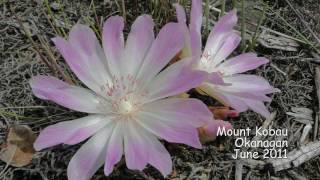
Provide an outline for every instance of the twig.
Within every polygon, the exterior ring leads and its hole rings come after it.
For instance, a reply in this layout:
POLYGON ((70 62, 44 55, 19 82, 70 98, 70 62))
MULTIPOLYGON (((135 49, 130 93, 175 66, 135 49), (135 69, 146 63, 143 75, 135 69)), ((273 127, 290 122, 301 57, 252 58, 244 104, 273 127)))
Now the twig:
POLYGON ((262 14, 260 19, 259 20, 257 25, 253 36, 252 37, 251 43, 249 48, 248 51, 250 51, 255 47, 256 43, 257 40, 259 36, 258 32, 259 32, 260 27, 262 24, 265 18, 266 9, 266 5, 264 5, 263 8, 262 14))
POLYGON ((300 126, 293 135, 292 134, 288 140, 288 142, 291 142, 292 141, 300 135, 302 133, 300 131, 302 130, 304 125, 302 123, 300 126))
POLYGON ((290 7, 295 13, 304 25, 312 35, 318 42, 319 43, 320 43, 320 39, 319 38, 310 27, 308 24, 303 18, 300 13, 298 9, 293 7, 293 6, 290 2, 289 0, 286 0, 287 3, 290 7))
POLYGON ((225 11, 225 7, 226 3, 225 0, 220 0, 221 4, 221 8, 220 17, 224 15, 225 11))
POLYGON ((314 128, 313 137, 314 142, 317 138, 319 124, 320 113, 318 111, 315 118, 314 128))
POLYGON ((57 35, 60 35, 60 31, 59 33, 58 31, 53 24, 53 23, 50 19, 48 15, 47 15, 43 9, 42 8, 43 13, 47 20, 49 24, 53 30, 57 35))
POLYGON ((209 34, 209 8, 210 4, 209 6, 209 0, 206 0, 205 3, 205 12, 204 12, 206 20, 205 29, 206 34, 209 34))
POLYGON ((241 160, 237 160, 235 166, 236 170, 235 171, 235 180, 242 180, 243 165, 241 160))
MULTIPOLYGON (((52 21, 51 23, 50 19, 44 11, 44 14, 46 17, 49 23, 57 34, 62 36, 63 34, 64 33, 60 32, 60 29, 55 29, 55 26, 54 28, 52 21)), ((52 18, 54 17, 49 4, 48 0, 44 0, 45 5, 47 9, 49 16, 53 17, 52 18)))
POLYGON ((247 174, 245 178, 245 180, 250 180, 252 178, 250 178, 252 173, 251 169, 247 174))
MULTIPOLYGON (((264 121, 261 127, 261 131, 262 131, 268 128, 271 123, 275 118, 276 116, 276 112, 272 112, 269 118, 264 121)), ((264 137, 266 136, 261 136, 256 133, 256 134, 252 139, 251 141, 256 141, 260 140, 264 137)), ((251 147, 246 146, 242 149, 245 151, 246 151, 251 147)))
POLYGON ((251 168, 252 169, 263 169, 265 167, 266 163, 265 161, 252 159, 248 158, 244 159, 241 159, 241 160, 243 164, 244 165, 251 168))
POLYGON ((309 134, 310 130, 312 129, 312 125, 310 123, 306 125, 305 126, 302 133, 300 140, 300 143, 303 144, 304 144, 306 139, 309 134))
POLYGON ((310 121, 310 123, 314 123, 312 122, 313 120, 312 116, 313 112, 311 109, 303 107, 292 107, 291 110, 293 112, 286 112, 287 115, 292 116, 298 119, 304 119, 310 121))
POLYGON ((49 107, 50 109, 50 106, 17 106, 13 107, 1 107, 0 110, 11 109, 28 109, 31 108, 29 109, 34 108, 48 108, 49 107))
POLYGON ((289 170, 288 173, 294 180, 309 180, 303 176, 299 174, 295 171, 293 170, 289 170))
POLYGON ((318 129, 319 118, 320 112, 320 67, 316 67, 315 70, 315 79, 316 91, 318 102, 318 111, 316 115, 314 127, 313 137, 314 141, 317 137, 318 129))
POLYGON ((283 75, 286 76, 288 76, 286 75, 288 74, 283 71, 278 67, 274 64, 272 63, 270 63, 271 68, 272 67, 283 75))
POLYGON ((267 161, 273 165, 275 171, 278 171, 291 168, 300 166, 301 164, 315 157, 320 155, 320 141, 316 141, 318 142, 311 142, 296 149, 288 153, 287 158, 279 159, 270 159, 267 161))
POLYGON ((126 22, 126 10, 125 1, 123 0, 121 0, 122 13, 123 19, 124 17, 124 22, 126 22))
MULTIPOLYGON (((272 112, 269 118, 266 119, 263 123, 261 127, 261 131, 262 131, 268 128, 271 123, 275 118, 276 116, 276 112, 272 112)), ((257 133, 256 136, 253 137, 251 141, 257 141, 263 139, 261 138, 266 136, 259 136, 257 133)))
POLYGON ((96 9, 94 2, 94 0, 92 0, 90 6, 92 3, 92 8, 94 15, 96 23, 98 27, 99 33, 102 32, 102 27, 100 25, 99 19, 97 14, 96 9))
POLYGON ((44 39, 43 37, 39 36, 37 36, 42 46, 51 60, 51 62, 55 70, 59 72, 59 73, 65 81, 69 83, 70 84, 74 84, 74 83, 69 76, 67 76, 59 66, 57 63, 57 61, 50 48, 47 43, 44 39))
POLYGON ((233 9, 236 9, 237 7, 237 0, 232 0, 232 5, 233 9))

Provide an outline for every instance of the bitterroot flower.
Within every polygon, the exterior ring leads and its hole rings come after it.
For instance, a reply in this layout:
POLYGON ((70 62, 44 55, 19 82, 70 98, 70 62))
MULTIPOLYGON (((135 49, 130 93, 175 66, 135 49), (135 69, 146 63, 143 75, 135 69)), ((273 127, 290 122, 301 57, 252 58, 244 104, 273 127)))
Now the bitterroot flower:
POLYGON ((266 117, 269 117, 270 113, 263 103, 265 102, 270 102, 272 99, 265 95, 279 90, 273 87, 263 78, 255 75, 243 74, 239 74, 251 70, 252 70, 268 62, 267 58, 259 57, 253 53, 246 53, 227 59, 236 48, 240 44, 241 38, 233 29, 237 22, 236 10, 230 12, 219 20, 213 28, 208 37, 203 53, 202 52, 201 32, 202 16, 202 0, 192 0, 191 17, 189 27, 186 24, 186 15, 184 10, 181 5, 176 4, 176 8, 178 21, 185 32, 184 33, 186 41, 186 44, 182 52, 181 57, 187 57, 191 56, 196 57, 192 65, 194 69, 207 72, 208 76, 206 80, 198 89, 215 98, 226 106, 230 106, 239 112, 242 112, 250 109, 266 117))
POLYGON ((45 128, 40 134, 34 145, 35 149, 39 150, 62 143, 70 145, 76 144, 88 139, 75 154, 68 165, 67 173, 69 180, 82 180, 89 179, 104 164, 104 174, 108 176, 124 154, 128 169, 143 170, 147 164, 154 166, 165 176, 172 171, 172 162, 168 152, 158 139, 163 139, 169 142, 186 144, 196 148, 201 148, 198 135, 197 128, 203 125, 212 119, 212 114, 202 102, 196 99, 166 98, 186 91, 201 84, 205 77, 205 73, 198 71, 190 71, 188 64, 191 59, 178 62, 162 70, 167 64, 184 46, 184 38, 178 23, 168 23, 160 31, 155 39, 153 30, 154 24, 150 16, 144 15, 137 18, 133 24, 125 44, 123 33, 124 23, 122 17, 114 16, 107 19, 104 25, 102 39, 103 49, 93 31, 89 27, 78 24, 72 28, 68 40, 58 37, 52 39, 54 43, 72 70, 77 76, 89 89, 68 84, 51 76, 35 76, 30 82, 34 94, 39 98, 53 101, 63 106, 77 111, 89 113, 89 115, 79 119, 58 123, 45 128))

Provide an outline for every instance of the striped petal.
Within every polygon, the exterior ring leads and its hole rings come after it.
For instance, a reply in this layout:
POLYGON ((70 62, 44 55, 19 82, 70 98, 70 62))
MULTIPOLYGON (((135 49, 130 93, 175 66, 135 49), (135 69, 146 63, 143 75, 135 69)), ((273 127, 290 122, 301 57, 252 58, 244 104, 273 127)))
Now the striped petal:
POLYGON ((126 163, 128 168, 142 170, 145 166, 147 162, 156 168, 162 173, 164 177, 168 175, 172 170, 172 162, 170 156, 168 152, 155 136, 149 133, 132 119, 127 125, 127 130, 125 133, 125 153, 126 163), (134 140, 135 141, 129 141, 134 140))
POLYGON ((201 53, 202 45, 201 35, 202 17, 202 4, 201 0, 192 0, 191 14, 190 21, 190 26, 189 24, 190 32, 191 48, 193 56, 200 57, 201 53))
POLYGON ((226 15, 220 18, 219 20, 210 33, 208 37, 207 44, 206 42, 205 52, 207 52, 213 55, 215 54, 222 45, 225 39, 232 31, 237 22, 237 18, 236 11, 234 10, 232 11, 231 11, 226 15))
POLYGON ((241 38, 238 34, 234 33, 231 33, 223 42, 223 43, 219 49, 215 52, 212 52, 210 53, 215 55, 212 58, 213 63, 212 61, 214 67, 221 63, 224 60, 234 51, 239 44, 241 40, 241 38))
POLYGON ((69 180, 86 180, 91 179, 91 178, 99 168, 103 165, 105 161, 106 147, 108 139, 109 138, 105 138, 110 136, 114 127, 114 123, 111 123, 92 137, 84 144, 81 147, 72 158, 69 163, 67 170, 67 175, 69 180))
POLYGON ((83 83, 91 89, 98 93, 100 92, 100 87, 110 80, 110 76, 107 70, 107 62, 101 47, 93 31, 88 27, 84 25, 76 24, 71 30, 69 37, 69 42, 64 39, 60 37, 53 38, 52 40, 72 70, 83 83))
POLYGON ((123 154, 123 134, 124 130, 123 128, 123 124, 120 120, 119 122, 117 122, 110 135, 108 139, 109 139, 107 144, 106 147, 106 155, 104 168, 104 172, 107 177, 112 171, 116 163, 117 163, 120 161, 123 154))
POLYGON ((158 116, 163 116, 165 117, 164 122, 171 121, 174 119, 178 119, 180 118, 182 122, 180 123, 187 123, 196 128, 204 125, 208 123, 212 118, 212 114, 204 103, 197 99, 190 98, 184 99, 186 98, 170 98, 166 99, 160 100, 147 104, 143 109, 146 111, 151 112, 155 115, 158 116))
POLYGON ((226 83, 229 83, 233 85, 231 86, 227 86, 223 87, 224 89, 225 90, 231 92, 258 92, 262 93, 267 94, 275 92, 278 92, 278 89, 272 87, 267 80, 262 77, 254 75, 244 74, 237 74, 239 75, 229 76, 223 78, 226 83))
POLYGON ((151 47, 147 54, 138 74, 137 79, 145 84, 148 84, 150 80, 164 68, 168 63, 182 48, 184 43, 183 33, 178 23, 167 23, 161 30, 156 38, 153 42, 151 47))
POLYGON ((191 59, 185 59, 187 60, 182 60, 170 66, 158 74, 149 84, 146 89, 149 92, 148 97, 148 102, 163 98, 170 96, 176 95, 180 93, 185 92, 201 84, 201 82, 205 79, 207 74, 206 72, 198 71, 191 70, 189 66, 191 59))
POLYGON ((242 54, 227 60, 222 63, 217 67, 218 71, 221 71, 225 74, 223 75, 229 75, 246 72, 246 71, 255 69, 264 64, 268 63, 269 61, 268 59, 261 57, 257 57, 257 55, 253 53, 245 53, 243 54, 242 54))
POLYGON ((135 120, 130 120, 126 123, 126 127, 124 133, 124 150, 125 154, 126 164, 129 169, 138 170, 143 170, 147 164, 148 163, 149 153, 147 150, 149 148, 144 140, 143 135, 136 125, 136 122, 132 122, 135 120))
POLYGON ((112 73, 112 75, 120 76, 122 71, 121 70, 121 59, 123 54, 124 48, 124 39, 123 34, 124 22, 122 17, 118 16, 113 16, 109 18, 108 18, 104 24, 103 28, 102 41, 104 52, 108 62, 109 68, 112 73))
POLYGON ((83 141, 94 134, 110 122, 111 121, 107 119, 101 115, 91 115, 89 116, 74 120, 61 122, 54 125, 49 126, 43 130, 41 132, 34 144, 35 149, 39 151, 40 150, 63 143, 71 145, 76 144, 83 141))
POLYGON ((154 33, 153 31, 154 23, 152 19, 149 15, 142 15, 137 18, 133 24, 127 40, 124 53, 124 57, 121 64, 123 67, 121 68, 123 76, 126 73, 131 75, 135 77, 151 45, 154 40, 154 33))
MULTIPOLYGON (((137 115, 137 120, 141 126, 143 126, 145 129, 159 137, 160 137, 170 142, 187 144, 188 145, 197 148, 201 148, 201 146, 196 128, 193 123, 184 121, 184 116, 178 113, 174 113, 178 107, 176 108, 172 108, 172 113, 161 114, 159 109, 149 108, 155 106, 157 106, 152 103, 147 103, 144 107, 137 115)), ((204 111, 203 106, 199 106, 195 108, 198 108, 204 111)), ((187 114, 192 114, 192 111, 187 114)))
POLYGON ((105 113, 107 109, 111 110, 111 106, 102 98, 91 91, 80 87, 70 85, 54 77, 50 76, 43 76, 42 75, 33 77, 30 81, 30 84, 32 88, 33 93, 38 97, 44 99, 53 101, 65 107, 78 111, 90 113, 105 113))

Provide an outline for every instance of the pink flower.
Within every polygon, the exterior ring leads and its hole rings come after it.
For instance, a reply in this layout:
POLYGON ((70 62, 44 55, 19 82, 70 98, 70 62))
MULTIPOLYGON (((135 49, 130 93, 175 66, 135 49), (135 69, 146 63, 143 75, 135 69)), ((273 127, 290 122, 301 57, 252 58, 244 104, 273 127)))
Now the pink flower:
POLYGON ((104 25, 102 39, 103 49, 94 33, 89 27, 78 24, 72 28, 68 40, 58 37, 52 39, 70 67, 77 76, 89 89, 71 85, 50 76, 35 76, 30 82, 34 94, 39 98, 53 101, 65 107, 78 111, 89 113, 88 116, 78 119, 59 123, 45 128, 40 134, 34 145, 35 149, 39 150, 59 144, 73 145, 88 139, 72 158, 68 166, 67 174, 70 180, 80 180, 89 179, 104 163, 104 174, 109 175, 112 171, 115 164, 125 155, 126 164, 129 169, 142 170, 148 164, 155 166, 165 177, 172 171, 172 163, 169 153, 160 142, 158 137, 169 142, 186 144, 196 148, 201 148, 198 135, 196 129, 212 119, 212 114, 202 102, 196 99, 166 98, 186 91, 199 85, 205 79, 205 73, 198 71, 190 71, 188 64, 190 60, 180 61, 161 71, 168 63, 182 48, 184 44, 184 38, 177 23, 169 23, 163 27, 155 39, 153 30, 154 24, 150 16, 144 15, 137 18, 133 24, 125 45, 123 33, 124 23, 122 17, 114 16, 107 19, 104 25))
POLYGON ((230 12, 219 20, 210 33, 203 53, 201 51, 202 47, 201 36, 202 12, 202 0, 192 0, 191 17, 189 28, 186 25, 186 15, 183 8, 180 5, 176 4, 176 8, 178 20, 181 26, 184 30, 186 44, 182 52, 182 57, 188 57, 193 56, 195 60, 192 65, 194 69, 207 72, 208 76, 205 82, 199 87, 202 91, 218 100, 227 106, 230 106, 239 112, 242 112, 250 109, 266 117, 270 115, 269 110, 265 107, 264 102, 270 102, 272 99, 265 95, 279 90, 272 87, 264 78, 255 75, 243 74, 239 74, 254 69, 268 62, 267 58, 259 57, 254 53, 246 53, 227 59, 236 48, 239 45, 241 38, 233 29, 237 22, 236 10, 230 12))

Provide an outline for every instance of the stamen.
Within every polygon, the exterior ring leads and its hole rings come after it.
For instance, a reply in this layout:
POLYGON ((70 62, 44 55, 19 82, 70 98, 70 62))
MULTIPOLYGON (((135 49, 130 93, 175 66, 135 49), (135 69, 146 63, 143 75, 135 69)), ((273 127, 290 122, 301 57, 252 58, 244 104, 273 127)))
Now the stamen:
POLYGON ((130 74, 127 75, 118 77, 114 76, 112 76, 112 82, 107 83, 101 87, 100 87, 102 92, 105 92, 106 97, 112 105, 114 112, 120 115, 125 115, 131 114, 137 110, 139 106, 140 106, 138 101, 140 101, 142 97, 143 97, 147 96, 149 92, 146 90, 142 90, 138 88, 141 88, 140 82, 130 74))

